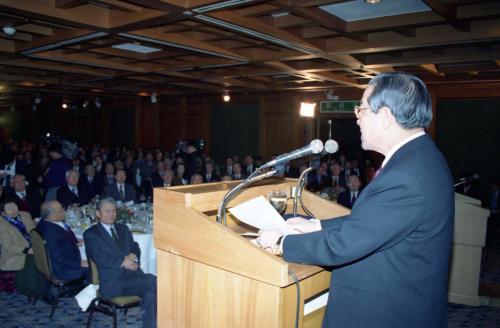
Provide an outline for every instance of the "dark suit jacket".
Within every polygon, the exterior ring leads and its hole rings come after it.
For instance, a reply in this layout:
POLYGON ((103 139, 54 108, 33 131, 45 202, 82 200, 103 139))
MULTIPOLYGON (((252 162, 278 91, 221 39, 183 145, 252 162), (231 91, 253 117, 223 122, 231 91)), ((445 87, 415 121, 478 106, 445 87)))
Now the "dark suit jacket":
POLYGON ((110 197, 116 200, 117 201, 127 202, 136 200, 136 193, 135 188, 131 185, 127 183, 124 184, 125 194, 125 195, 124 199, 121 199, 117 184, 115 182, 114 184, 108 185, 104 190, 104 197, 110 197))
POLYGON ((40 217, 40 207, 42 203, 42 198, 38 191, 30 188, 31 189, 26 189, 26 196, 24 201, 12 190, 9 194, 9 199, 15 202, 18 206, 20 211, 24 211, 29 212, 32 216, 34 218, 40 217))
POLYGON ((101 195, 103 191, 104 185, 104 180, 102 175, 95 175, 92 180, 92 183, 89 183, 88 177, 85 174, 80 177, 79 182, 79 187, 85 188, 88 192, 91 199, 92 198, 97 195, 101 195))
POLYGON ((39 231, 46 243, 53 272, 56 277, 63 280, 72 280, 80 278, 83 272, 81 266, 81 258, 79 249, 77 245, 77 239, 71 230, 68 231, 58 225, 42 219, 37 226, 37 230, 39 231))
POLYGON ((131 271, 121 267, 124 257, 130 253, 134 253, 140 259, 140 250, 138 244, 134 241, 131 233, 126 225, 115 223, 115 229, 119 240, 117 244, 102 225, 98 223, 85 231, 83 236, 86 247, 87 256, 95 262, 97 266, 99 278, 99 290, 105 298, 111 298, 122 294, 126 277, 131 275, 144 274, 140 268, 136 271, 131 271))
POLYGON ((331 182, 328 176, 329 175, 322 175, 318 182, 318 177, 315 170, 309 172, 307 179, 307 189, 314 192, 316 191, 320 191, 327 187, 331 186, 331 182))
POLYGON ((328 305, 323 327, 400 328, 447 327, 447 302, 448 270, 453 228, 454 204, 453 180, 446 162, 429 136, 422 136, 409 142, 397 151, 375 179, 366 186, 354 206, 350 215, 321 222, 322 230, 314 233, 287 236, 283 241, 284 260, 326 266, 336 266, 332 274, 328 305))
POLYGON ((207 183, 210 182, 217 182, 221 181, 221 177, 219 175, 214 172, 212 172, 210 179, 207 179, 206 174, 203 174, 203 182, 207 183))
MULTIPOLYGON (((339 204, 350 209, 351 209, 353 205, 351 195, 351 191, 349 190, 347 190, 342 192, 338 195, 337 202, 339 204)), ((359 192, 358 190, 358 194, 357 198, 359 198, 361 193, 361 189, 359 192)))
POLYGON ((78 204, 79 206, 84 205, 88 203, 90 199, 90 195, 88 190, 84 188, 78 188, 78 196, 75 195, 69 188, 67 184, 57 190, 57 199, 63 206, 65 208, 72 204, 78 204))

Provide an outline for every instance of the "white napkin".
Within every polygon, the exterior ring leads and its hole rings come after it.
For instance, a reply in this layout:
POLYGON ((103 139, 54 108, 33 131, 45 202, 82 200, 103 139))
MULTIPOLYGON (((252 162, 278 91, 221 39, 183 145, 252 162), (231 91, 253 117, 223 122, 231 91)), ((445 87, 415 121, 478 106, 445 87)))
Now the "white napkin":
POLYGON ((91 303, 97 296, 97 291, 99 287, 98 285, 89 284, 89 285, 79 292, 75 297, 76 300, 78 304, 84 313, 87 310, 91 303))

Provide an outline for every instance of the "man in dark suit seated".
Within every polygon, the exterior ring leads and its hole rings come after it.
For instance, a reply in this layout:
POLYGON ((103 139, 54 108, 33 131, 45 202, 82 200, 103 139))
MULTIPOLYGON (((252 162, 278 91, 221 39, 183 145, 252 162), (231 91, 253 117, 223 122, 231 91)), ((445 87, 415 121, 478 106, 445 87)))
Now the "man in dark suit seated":
POLYGON ((38 230, 45 241, 48 251, 49 257, 55 277, 62 280, 74 280, 84 276, 89 283, 90 274, 87 261, 82 261, 79 248, 83 244, 82 240, 77 239, 70 227, 64 222, 65 216, 65 211, 61 204, 57 201, 47 201, 42 204, 41 213, 41 219, 37 226, 38 230))
POLYGON ((140 250, 137 243, 133 239, 131 232, 125 224, 115 223, 117 217, 116 204, 112 198, 105 198, 99 201, 96 212, 99 222, 84 232, 84 240, 88 257, 96 263, 99 276, 99 290, 102 296, 108 299, 122 295, 138 295, 141 299, 141 306, 143 313, 143 327, 156 327, 156 277, 150 274, 146 274, 141 270, 139 261, 140 255, 140 250))
POLYGON ((23 175, 17 174, 12 177, 11 182, 11 190, 10 199, 16 203, 20 211, 25 211, 31 214, 32 218, 36 218, 40 216, 40 206, 42 202, 42 198, 38 191, 31 188, 27 188, 25 178, 23 175))
POLYGON ((326 171, 325 165, 324 163, 320 163, 322 164, 314 170, 308 173, 307 180, 307 187, 306 185, 307 190, 314 192, 321 191, 325 188, 330 186, 328 174, 327 176, 326 171))
POLYGON ((104 185, 104 179, 102 175, 98 175, 95 171, 95 167, 91 164, 86 164, 84 171, 85 173, 80 177, 79 182, 80 186, 88 191, 90 199, 91 199, 98 195, 100 196, 102 193, 104 185))
POLYGON ((352 175, 347 178, 347 184, 348 190, 343 191, 338 195, 337 202, 341 205, 350 209, 353 207, 355 202, 358 198, 361 191, 361 183, 359 177, 356 175, 352 175))
POLYGON ((453 180, 445 159, 431 138, 425 132, 432 119, 432 102, 424 83, 416 77, 398 72, 381 74, 373 78, 364 92, 360 106, 355 108, 357 123, 360 127, 362 148, 384 154, 385 158, 378 175, 365 187, 349 215, 327 220, 310 220, 295 218, 287 220, 287 226, 303 233, 286 236, 277 244, 282 234, 273 230, 262 231, 258 241, 263 248, 281 248, 284 260, 294 262, 334 267, 331 277, 330 292, 323 327, 416 328, 447 326, 447 301, 448 277, 454 218, 454 201, 453 180))
POLYGON ((66 184, 57 190, 57 195, 56 199, 66 208, 71 205, 81 206, 87 204, 90 200, 90 196, 89 192, 86 188, 78 186, 79 178, 79 173, 73 170, 68 170, 66 173, 66 184))
POLYGON ((234 162, 233 164, 232 173, 233 171, 232 177, 231 175, 232 180, 237 180, 246 179, 247 177, 248 176, 244 173, 242 173, 242 171, 241 164, 238 162, 234 162))
POLYGON ((136 193, 135 188, 131 185, 125 182, 126 180, 126 174, 124 170, 117 170, 115 175, 116 183, 107 186, 104 190, 104 197, 110 197, 117 201, 123 202, 123 203, 137 200, 136 199, 136 193))
POLYGON ((221 177, 217 174, 214 171, 213 163, 210 161, 209 161, 205 163, 205 170, 203 176, 203 182, 207 183, 210 182, 217 182, 221 181, 221 177))

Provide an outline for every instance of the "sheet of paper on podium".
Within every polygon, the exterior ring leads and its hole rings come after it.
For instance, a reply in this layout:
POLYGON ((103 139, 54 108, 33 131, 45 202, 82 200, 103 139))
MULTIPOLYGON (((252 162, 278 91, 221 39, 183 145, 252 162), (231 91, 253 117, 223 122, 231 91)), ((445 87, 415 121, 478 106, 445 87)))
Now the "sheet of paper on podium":
POLYGON ((287 227, 283 218, 274 208, 265 197, 260 196, 234 207, 229 210, 237 219, 247 224, 262 230, 275 230, 279 231, 284 235, 293 234, 297 234, 298 232, 287 227))

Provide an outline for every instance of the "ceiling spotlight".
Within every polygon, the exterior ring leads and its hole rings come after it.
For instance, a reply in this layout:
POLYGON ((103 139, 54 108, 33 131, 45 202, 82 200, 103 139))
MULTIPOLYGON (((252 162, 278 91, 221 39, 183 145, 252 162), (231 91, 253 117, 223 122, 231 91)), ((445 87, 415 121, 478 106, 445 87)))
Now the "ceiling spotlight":
POLYGON ((61 106, 62 106, 63 109, 67 109, 68 108, 68 104, 64 102, 63 102, 61 106))
POLYGON ((37 93, 35 98, 34 101, 35 104, 40 104, 42 100, 39 94, 40 93, 37 93))
POLYGON ((231 99, 230 95, 228 91, 225 91, 222 97, 223 101, 225 102, 229 102, 231 99))
POLYGON ((89 101, 87 100, 85 100, 82 105, 83 108, 87 108, 89 104, 89 101))
POLYGON ((101 108, 102 106, 101 101, 100 103, 99 98, 96 98, 94 102, 96 108, 101 108))
POLYGON ((16 34, 17 30, 13 27, 9 25, 4 25, 2 29, 3 33, 8 36, 12 36, 16 34))
POLYGON ((382 0, 363 0, 366 2, 364 3, 371 4, 377 4, 382 2, 382 0))
POLYGON ((305 117, 314 117, 315 113, 315 111, 316 103, 311 103, 301 102, 300 107, 300 116, 305 117))
POLYGON ((150 99, 151 103, 155 104, 156 102, 157 104, 157 96, 156 92, 154 92, 150 95, 150 99))

